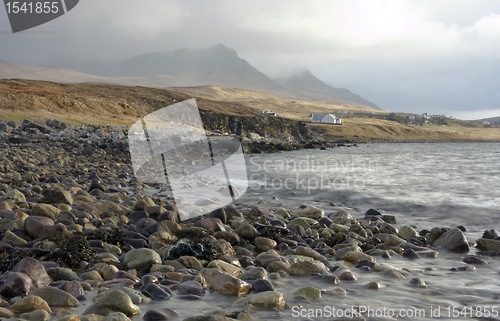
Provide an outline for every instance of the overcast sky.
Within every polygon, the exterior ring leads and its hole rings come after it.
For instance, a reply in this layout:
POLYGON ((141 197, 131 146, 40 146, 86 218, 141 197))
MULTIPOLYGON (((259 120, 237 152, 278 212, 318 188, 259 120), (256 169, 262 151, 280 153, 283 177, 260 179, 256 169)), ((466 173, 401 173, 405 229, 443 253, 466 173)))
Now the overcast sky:
POLYGON ((337 1, 297 0, 224 0, 176 1, 156 0, 82 0, 75 8, 64 16, 38 27, 12 35, 5 9, 0 9, 0 59, 8 62, 39 65, 65 57, 75 57, 86 60, 109 61, 142 53, 174 50, 186 47, 201 48, 221 43, 236 50, 240 56, 261 71, 271 76, 293 68, 308 67, 318 78, 335 87, 347 88, 387 110, 420 113, 444 114, 469 119, 500 115, 500 0, 431 0, 427 1, 393 0, 337 1))

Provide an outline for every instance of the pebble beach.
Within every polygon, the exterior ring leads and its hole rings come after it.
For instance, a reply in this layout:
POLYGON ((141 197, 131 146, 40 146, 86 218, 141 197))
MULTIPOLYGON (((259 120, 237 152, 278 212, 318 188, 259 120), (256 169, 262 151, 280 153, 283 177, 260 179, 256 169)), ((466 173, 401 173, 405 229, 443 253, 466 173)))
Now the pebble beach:
MULTIPOLYGON (((326 320, 396 320, 395 316, 368 316, 353 298, 359 291, 374 297, 383 296, 388 284, 395 284, 408 290, 432 296, 433 286, 427 282, 428 275, 453 278, 498 264, 500 249, 500 235, 493 226, 477 238, 470 238, 466 226, 431 226, 424 228, 369 207, 363 210, 364 215, 354 215, 345 209, 316 206, 308 204, 288 205, 285 197, 270 205, 265 202, 235 203, 190 220, 180 221, 177 208, 165 186, 150 186, 135 179, 129 155, 125 126, 72 126, 56 120, 49 120, 45 125, 25 120, 22 124, 10 123, 0 129, 0 185, 0 318, 16 320, 160 320, 215 321, 275 319, 286 320, 313 320, 318 317, 314 308, 340 302, 356 311, 350 318, 332 315, 326 320), (448 259, 444 268, 432 263, 444 257, 448 259)), ((427 306, 421 306, 430 320, 430 299, 427 306)), ((471 312, 465 319, 478 317, 471 312)))

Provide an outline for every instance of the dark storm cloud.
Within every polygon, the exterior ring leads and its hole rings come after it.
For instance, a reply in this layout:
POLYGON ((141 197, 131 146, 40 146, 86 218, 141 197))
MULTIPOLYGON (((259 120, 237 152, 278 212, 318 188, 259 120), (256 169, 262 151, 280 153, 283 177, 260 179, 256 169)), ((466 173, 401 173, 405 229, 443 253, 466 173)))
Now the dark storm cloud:
POLYGON ((500 3, 496 1, 421 1, 399 0, 337 1, 244 1, 84 0, 76 8, 60 18, 39 27, 16 34, 11 34, 5 10, 0 9, 0 59, 15 63, 36 64, 49 64, 61 59, 72 60, 109 61, 149 52, 170 51, 185 47, 201 48, 221 43, 236 50, 240 56, 265 73, 275 76, 284 70, 308 66, 315 75, 333 86, 348 88, 388 110, 412 112, 428 112, 467 115, 463 112, 500 109, 500 95, 496 86, 499 77, 498 62, 500 58, 500 3))

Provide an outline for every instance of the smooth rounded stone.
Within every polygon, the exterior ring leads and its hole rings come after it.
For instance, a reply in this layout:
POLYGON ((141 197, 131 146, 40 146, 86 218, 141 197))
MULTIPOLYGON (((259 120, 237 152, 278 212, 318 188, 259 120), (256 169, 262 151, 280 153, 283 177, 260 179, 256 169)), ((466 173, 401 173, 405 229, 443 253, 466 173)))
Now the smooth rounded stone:
POLYGON ((278 309, 280 310, 285 308, 286 302, 282 293, 274 291, 265 291, 267 292, 262 292, 254 294, 247 298, 241 300, 242 303, 246 305, 254 305, 252 306, 268 309, 278 309))
POLYGON ((381 284, 377 282, 373 281, 368 283, 364 286, 368 289, 377 290, 382 288, 381 284))
POLYGON ((112 277, 112 279, 119 279, 126 278, 131 280, 136 283, 140 282, 140 278, 128 272, 122 271, 121 270, 116 272, 115 272, 112 277))
POLYGON ((99 272, 95 270, 92 270, 87 272, 82 276, 84 280, 93 280, 102 282, 103 281, 102 277, 99 272))
POLYGON ((178 299, 192 301, 202 300, 202 297, 197 295, 189 294, 185 295, 177 295, 176 298, 178 299))
POLYGON ((188 268, 198 270, 204 269, 202 265, 196 257, 192 256, 182 256, 177 259, 181 264, 188 268))
POLYGON ((298 255, 310 257, 316 260, 320 261, 324 261, 327 259, 326 258, 315 250, 309 247, 302 246, 298 246, 295 250, 295 253, 298 255))
POLYGON ((39 216, 51 218, 54 221, 56 217, 61 211, 57 208, 49 204, 36 204, 31 210, 31 214, 29 215, 35 216, 39 216))
POLYGON ((453 251, 469 251, 469 245, 465 236, 461 230, 457 228, 453 228, 448 230, 438 237, 432 244, 433 247, 444 248, 453 251))
POLYGON ((281 261, 286 260, 286 259, 278 255, 263 253, 262 253, 258 255, 255 260, 255 263, 257 266, 266 267, 271 263, 275 261, 281 261))
POLYGON ((114 274, 120 270, 115 266, 113 265, 108 265, 106 266, 100 270, 101 276, 102 274, 103 279, 107 281, 112 279, 114 274))
POLYGON ((405 243, 406 241, 398 236, 393 234, 385 234, 381 233, 376 235, 379 237, 386 246, 396 246, 402 243, 405 243))
POLYGON ((223 224, 226 224, 227 222, 227 218, 226 213, 224 208, 219 208, 207 214, 207 218, 216 218, 220 220, 223 224))
POLYGON ((320 300, 321 298, 321 290, 316 288, 312 286, 308 286, 300 289, 293 293, 294 298, 300 298, 311 301, 314 300, 320 300))
MULTIPOLYGON (((0 318, 11 318, 15 317, 15 314, 11 311, 4 307, 0 307, 0 318)), ((49 316, 50 318, 50 315, 49 316)))
POLYGON ((345 255, 350 252, 354 252, 363 253, 363 250, 357 245, 353 245, 351 246, 347 246, 336 250, 336 257, 339 259, 343 260, 345 255))
POLYGON ((84 311, 83 315, 91 314, 95 314, 105 316, 110 313, 117 312, 121 312, 128 316, 132 316, 136 314, 140 313, 140 308, 134 304, 129 296, 124 292, 120 290, 116 289, 110 289, 95 303, 84 311))
POLYGON ((314 219, 305 217, 297 217, 287 223, 287 225, 291 230, 293 225, 297 225, 303 228, 304 229, 311 228, 311 226, 318 224, 318 221, 314 219))
POLYGON ((339 287, 335 287, 330 289, 322 290, 322 295, 334 296, 345 297, 347 293, 345 289, 339 287))
POLYGON ((275 290, 272 284, 266 279, 257 279, 259 280, 255 280, 252 284, 252 291, 257 293, 260 292, 271 291, 275 291, 275 290))
POLYGON ((488 264, 489 263, 479 257, 473 256, 468 256, 461 260, 465 263, 469 264, 484 265, 488 264))
POLYGON ((485 238, 481 238, 477 240, 477 248, 483 251, 493 251, 500 254, 500 241, 498 240, 491 239, 485 238))
POLYGON ((291 264, 287 261, 284 261, 280 260, 278 261, 274 261, 269 264, 266 268, 267 271, 270 272, 284 272, 288 273, 288 269, 289 269, 291 264))
POLYGON ((178 286, 178 292, 181 294, 191 294, 200 296, 205 294, 205 291, 200 283, 196 281, 185 281, 187 282, 180 283, 178 286))
POLYGON ((291 275, 298 276, 310 275, 314 273, 326 274, 327 270, 326 266, 321 262, 317 261, 304 261, 302 262, 293 263, 289 268, 288 271, 291 275))
POLYGON ((242 274, 243 274, 243 270, 240 268, 224 261, 218 260, 214 260, 208 264, 206 268, 216 268, 228 274, 238 277, 242 274))
POLYGON ((340 272, 338 273, 338 277, 340 280, 351 281, 357 280, 357 278, 356 274, 349 270, 344 270, 346 271, 340 272))
POLYGON ((116 278, 118 279, 114 279, 107 281, 102 282, 100 286, 103 287, 111 288, 121 286, 119 287, 123 287, 134 288, 137 282, 135 282, 132 280, 128 278, 116 278))
POLYGON ((337 233, 347 233, 349 231, 349 227, 344 225, 333 223, 329 225, 329 229, 337 233))
POLYGON ((455 267, 451 268, 450 270, 455 272, 458 271, 472 271, 476 270, 475 266, 471 265, 465 265, 467 266, 455 267))
POLYGON ((482 238, 487 239, 493 239, 499 236, 500 236, 500 234, 495 229, 491 229, 489 230, 485 230, 482 236, 482 238))
POLYGON ((6 200, 10 200, 14 202, 26 202, 26 198, 24 194, 18 190, 16 189, 12 189, 4 195, 1 198, 2 201, 6 200))
POLYGON ((255 240, 255 245, 256 249, 262 252, 265 252, 276 247, 277 243, 273 240, 265 237, 256 237, 255 240))
POLYGON ((54 225, 53 220, 47 217, 35 216, 31 216, 25 219, 25 228, 29 235, 34 239, 41 238, 50 240, 54 240, 58 237, 68 235, 68 229, 64 224, 58 223, 54 225))
POLYGON ((39 288, 32 291, 29 295, 35 295, 40 297, 45 300, 50 307, 79 307, 79 302, 74 296, 67 292, 62 290, 55 287, 48 286, 48 287, 39 288))
POLYGON ((406 240, 407 240, 411 238, 418 237, 419 235, 420 234, 411 227, 412 226, 406 225, 400 228, 397 234, 398 234, 398 236, 406 240))
POLYGON ((318 219, 324 216, 325 215, 323 210, 314 206, 308 206, 292 212, 292 216, 301 217, 305 217, 309 218, 318 219))
POLYGON ((216 239, 220 240, 221 239, 225 240, 233 245, 236 245, 240 243, 241 242, 241 238, 235 233, 231 231, 218 231, 212 234, 216 239))
POLYGON ((0 292, 4 297, 8 297, 25 296, 34 289, 36 288, 31 278, 27 275, 23 273, 17 272, 6 272, 0 276, 0 292))
POLYGON ((153 300, 166 300, 170 299, 171 295, 165 288, 156 284, 152 283, 146 285, 142 291, 140 292, 153 300))
POLYGON ((374 267, 375 263, 374 261, 368 260, 358 260, 357 262, 356 260, 355 266, 356 268, 360 268, 365 266, 370 268, 371 270, 374 267))
POLYGON ((335 276, 331 275, 314 275, 312 279, 316 281, 319 281, 324 284, 331 285, 335 285, 340 284, 340 280, 335 276))
POLYGON ((101 321, 131 321, 126 315, 120 312, 114 312, 109 314, 101 321))
POLYGON ((45 301, 40 297, 32 295, 29 295, 25 297, 18 300, 8 308, 14 312, 21 313, 30 312, 38 310, 44 310, 49 313, 52 313, 52 311, 46 301, 45 301))
POLYGON ((142 318, 146 321, 159 321, 168 320, 176 318, 180 316, 177 312, 172 309, 168 308, 155 308, 157 309, 152 309, 147 311, 142 318))
POLYGON ((160 273, 174 272, 175 270, 175 268, 173 266, 169 265, 154 265, 150 268, 150 272, 162 272, 160 273))
POLYGON ((410 248, 409 248, 405 250, 402 255, 407 258, 411 259, 411 260, 415 259, 419 259, 420 257, 420 255, 414 250, 410 248))
POLYGON ((248 240, 252 240, 262 235, 257 231, 257 229, 251 225, 247 223, 244 223, 238 227, 234 232, 240 237, 248 240))
POLYGON ((57 288, 69 293, 74 296, 84 294, 84 290, 82 284, 78 281, 66 281, 57 286, 57 288))
POLYGON ((422 278, 414 277, 416 278, 411 279, 410 283, 420 288, 427 288, 427 286, 424 280, 420 279, 422 278))
POLYGON ((30 257, 26 257, 20 261, 12 268, 11 272, 19 272, 23 273, 27 275, 32 279, 33 283, 36 287, 42 287, 46 286, 50 284, 50 279, 43 265, 35 259, 30 257))
POLYGON ((47 311, 43 310, 37 310, 30 312, 21 314, 21 319, 23 319, 31 321, 46 321, 50 319, 50 315, 47 311))
MULTIPOLYGON (((314 261, 314 258, 313 258, 309 256, 298 255, 292 254, 294 255, 286 255, 285 257, 291 264, 299 262, 308 261, 314 261)), ((292 253, 291 251, 290 253, 292 253)))
POLYGON ((362 252, 358 252, 350 251, 345 254, 343 259, 348 262, 353 263, 353 264, 361 260, 375 263, 376 261, 374 258, 369 255, 362 252))
POLYGON ((389 269, 385 269, 381 274, 386 277, 398 279, 403 279, 405 278, 403 274, 400 272, 395 270, 389 269))
POLYGON ((264 268, 260 267, 250 267, 240 275, 240 279, 245 280, 249 280, 268 279, 268 273, 264 268))
POLYGON ((229 295, 238 296, 248 293, 251 289, 249 284, 229 274, 216 270, 209 279, 209 288, 214 290, 220 293, 229 295))
POLYGON ((161 258, 158 253, 149 249, 144 248, 132 250, 126 253, 123 262, 128 268, 140 270, 145 268, 149 268, 155 264, 161 264, 162 262, 161 258))

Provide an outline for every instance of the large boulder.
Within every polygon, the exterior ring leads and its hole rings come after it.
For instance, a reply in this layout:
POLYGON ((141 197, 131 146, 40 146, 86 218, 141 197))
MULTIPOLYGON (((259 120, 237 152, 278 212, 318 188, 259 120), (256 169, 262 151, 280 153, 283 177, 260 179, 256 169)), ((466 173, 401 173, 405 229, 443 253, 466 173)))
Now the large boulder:
POLYGON ((30 294, 38 296, 45 300, 50 307, 79 307, 79 301, 71 294, 55 287, 48 286, 48 287, 39 288, 32 291, 30 294))
POLYGON ((462 231, 458 228, 453 228, 448 230, 438 237, 432 244, 433 247, 444 248, 453 251, 469 251, 469 245, 465 236, 462 231))

